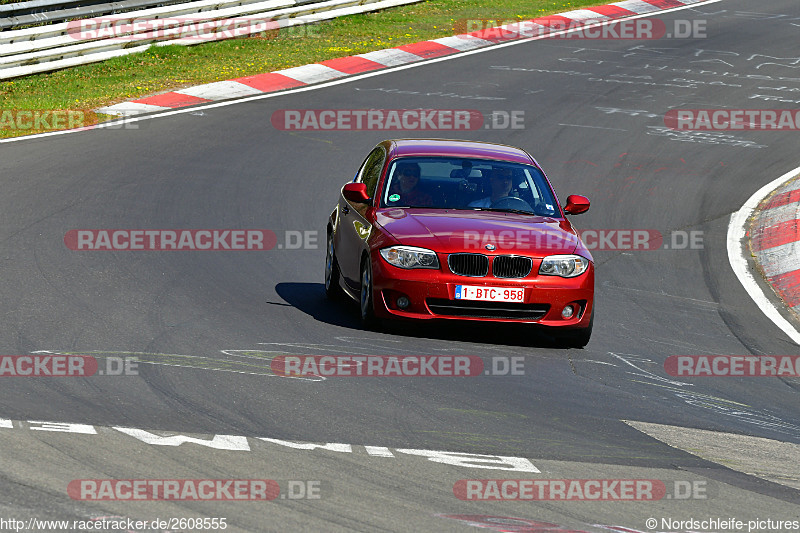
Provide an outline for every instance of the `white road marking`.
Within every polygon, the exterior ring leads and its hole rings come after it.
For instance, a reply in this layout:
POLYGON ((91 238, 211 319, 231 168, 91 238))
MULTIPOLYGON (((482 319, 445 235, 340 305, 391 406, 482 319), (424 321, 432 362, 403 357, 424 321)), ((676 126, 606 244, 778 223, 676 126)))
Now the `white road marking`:
POLYGON ((564 126, 577 127, 595 129, 611 130, 618 131, 629 131, 625 129, 593 126, 586 125, 564 124, 559 123, 558 126, 564 126))
MULTIPOLYGON (((285 449, 317 452, 354 453, 354 445, 341 443, 328 443, 324 444, 290 441, 265 437, 251 437, 231 435, 196 436, 177 434, 162 435, 142 429, 115 426, 110 428, 101 428, 132 437, 144 445, 178 447, 185 445, 197 445, 212 449, 245 452, 252 452, 251 441, 277 446, 285 449)), ((396 453, 423 457, 432 462, 466 468, 498 470, 519 472, 542 473, 528 459, 520 457, 478 454, 446 451, 413 449, 394 449, 393 453, 388 447, 378 446, 362 446, 367 456, 391 459, 397 459, 396 453)), ((95 426, 72 423, 29 421, 16 421, 0 418, 0 429, 52 431, 85 435, 99 435, 95 426)), ((108 436, 108 431, 104 431, 104 435, 108 436)))
POLYGON ((250 447, 246 437, 240 436, 220 435, 216 435, 210 440, 196 438, 183 435, 164 436, 160 436, 144 430, 134 428, 118 427, 112 427, 117 431, 128 435, 148 444, 162 446, 179 446, 186 443, 191 443, 206 446, 211 448, 223 450, 250 451, 250 447))
POLYGON ((296 442, 270 438, 258 437, 258 440, 294 449, 303 450, 314 450, 318 449, 343 453, 353 453, 352 445, 340 443, 314 444, 315 443, 296 442))
POLYGON ((716 307, 720 306, 718 302, 703 300, 681 296, 668 294, 667 293, 628 287, 612 285, 608 282, 603 282, 602 286, 604 287, 621 290, 646 293, 645 294, 679 299, 688 301, 699 304, 702 306, 716 307))
POLYGON ((612 352, 608 352, 609 355, 637 370, 638 372, 627 371, 626 373, 657 381, 679 386, 694 386, 694 384, 672 380, 665 378, 641 368, 632 363, 629 359, 621 356, 612 352))
POLYGON ((71 433, 92 434, 96 434, 96 431, 93 426, 82 424, 77 424, 41 421, 29 421, 29 424, 40 424, 42 427, 30 427, 31 430, 40 431, 65 432, 71 433))
POLYGON ((365 446, 366 452, 367 450, 368 455, 372 456, 385 457, 394 457, 394 454, 388 449, 390 448, 375 446, 365 446))

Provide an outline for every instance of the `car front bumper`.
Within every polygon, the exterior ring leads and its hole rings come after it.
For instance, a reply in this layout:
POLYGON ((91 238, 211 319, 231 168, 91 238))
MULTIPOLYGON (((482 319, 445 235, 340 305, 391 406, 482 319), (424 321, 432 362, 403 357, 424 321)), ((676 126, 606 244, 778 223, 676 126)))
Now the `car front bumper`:
POLYGON ((373 299, 376 316, 386 319, 438 319, 483 321, 515 323, 533 323, 551 327, 576 328, 588 328, 593 308, 594 288, 594 266, 591 262, 586 272, 574 278, 538 275, 538 262, 534 262, 534 267, 530 275, 524 278, 469 277, 452 274, 446 264, 446 258, 439 256, 441 268, 437 269, 402 269, 389 264, 378 254, 372 258, 373 278, 373 299), (525 288, 524 299, 521 303, 501 302, 478 302, 470 300, 455 300, 456 285, 465 285, 514 289, 525 288), (562 311, 566 305, 579 306, 577 312, 569 319, 562 318, 562 311), (404 309, 398 304, 398 298, 407 297, 409 303, 404 309))

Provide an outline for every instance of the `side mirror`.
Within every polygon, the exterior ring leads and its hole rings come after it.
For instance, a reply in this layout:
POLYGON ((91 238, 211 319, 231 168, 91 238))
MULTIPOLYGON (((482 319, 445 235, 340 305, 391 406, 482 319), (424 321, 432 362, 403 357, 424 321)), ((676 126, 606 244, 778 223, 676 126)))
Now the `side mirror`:
POLYGON ((367 193, 367 188, 365 183, 347 183, 344 187, 342 193, 345 199, 351 202, 358 203, 367 203, 370 199, 367 193))
POLYGON ((590 202, 589 199, 583 196, 577 195, 568 196, 566 205, 564 207, 564 211, 568 214, 575 215, 587 212, 590 206, 590 202))

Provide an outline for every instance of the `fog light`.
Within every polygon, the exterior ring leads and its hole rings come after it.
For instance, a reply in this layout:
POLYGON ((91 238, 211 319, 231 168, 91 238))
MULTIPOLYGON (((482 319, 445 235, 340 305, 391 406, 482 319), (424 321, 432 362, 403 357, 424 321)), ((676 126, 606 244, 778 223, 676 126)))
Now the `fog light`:
POLYGON ((575 311, 573 306, 572 305, 568 305, 563 308, 561 315, 562 314, 563 319, 570 319, 573 315, 575 311))
POLYGON ((410 305, 410 301, 408 297, 404 296, 401 296, 397 298, 396 302, 397 306, 401 309, 406 309, 410 305))

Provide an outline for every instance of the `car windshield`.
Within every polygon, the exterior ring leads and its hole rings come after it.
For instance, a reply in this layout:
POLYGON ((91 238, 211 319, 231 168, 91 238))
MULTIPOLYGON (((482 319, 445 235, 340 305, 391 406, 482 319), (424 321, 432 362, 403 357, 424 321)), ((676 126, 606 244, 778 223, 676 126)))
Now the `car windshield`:
POLYGON ((478 159, 438 157, 408 157, 394 160, 387 172, 386 185, 382 188, 381 207, 422 207, 438 209, 483 210, 527 213, 540 216, 560 216, 553 193, 540 170, 534 166, 498 161, 478 159))

